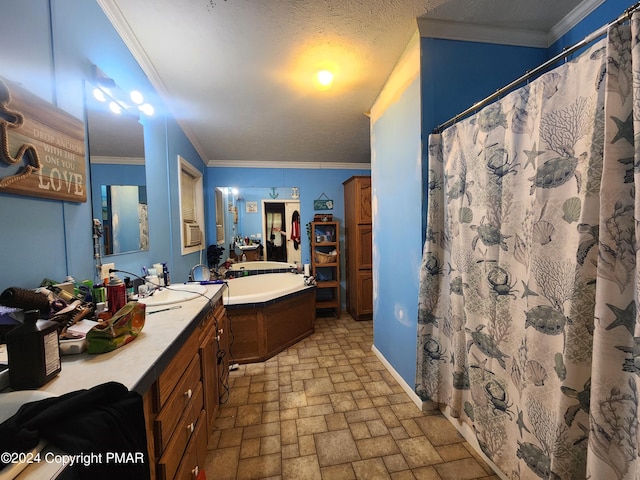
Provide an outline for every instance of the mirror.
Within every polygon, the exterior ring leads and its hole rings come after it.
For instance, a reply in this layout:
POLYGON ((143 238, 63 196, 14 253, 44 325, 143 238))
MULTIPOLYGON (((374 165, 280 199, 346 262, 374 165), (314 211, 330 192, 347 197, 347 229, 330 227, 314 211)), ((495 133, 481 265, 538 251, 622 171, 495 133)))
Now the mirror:
POLYGON ((99 101, 92 95, 96 85, 86 81, 85 96, 87 133, 90 164, 92 208, 94 218, 102 222, 103 227, 102 246, 104 255, 110 255, 145 250, 149 249, 144 138, 143 128, 138 116, 124 110, 119 114, 113 113, 109 107, 110 99, 104 102, 99 101))
POLYGON ((294 187, 216 187, 216 212, 224 217, 216 219, 217 229, 221 231, 216 237, 226 239, 225 246, 226 256, 240 261, 245 256, 247 260, 266 260, 293 263, 301 263, 301 252, 300 237, 296 237, 296 232, 300 233, 300 212, 299 189, 294 187), (297 221, 297 227, 293 225, 297 221))

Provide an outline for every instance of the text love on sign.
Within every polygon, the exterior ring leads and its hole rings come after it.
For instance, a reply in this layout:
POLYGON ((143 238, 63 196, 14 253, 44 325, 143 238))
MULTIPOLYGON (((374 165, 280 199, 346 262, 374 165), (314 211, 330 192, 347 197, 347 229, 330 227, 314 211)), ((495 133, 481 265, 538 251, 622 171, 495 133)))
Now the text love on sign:
POLYGON ((84 132, 84 124, 79 120, 24 89, 14 83, 0 77, 0 193, 7 193, 76 202, 87 202, 87 187, 84 132))

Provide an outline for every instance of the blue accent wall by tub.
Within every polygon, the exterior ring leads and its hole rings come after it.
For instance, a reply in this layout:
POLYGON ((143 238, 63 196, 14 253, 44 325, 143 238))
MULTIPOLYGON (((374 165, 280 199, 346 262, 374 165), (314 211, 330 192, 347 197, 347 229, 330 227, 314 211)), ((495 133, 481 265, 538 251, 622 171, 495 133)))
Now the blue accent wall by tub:
MULTIPOLYGON (((207 210, 207 237, 211 239, 215 238, 215 207, 213 202, 215 187, 265 187, 265 192, 269 192, 272 187, 299 187, 301 235, 302 239, 301 250, 302 263, 307 263, 310 259, 309 243, 307 239, 306 224, 313 220, 314 213, 331 213, 335 219, 343 224, 344 220, 344 192, 342 183, 353 175, 370 175, 371 171, 367 169, 350 169, 328 168, 316 169, 294 168, 252 168, 208 167, 205 188, 205 195, 208 199, 212 199, 207 210), (314 200, 320 197, 323 193, 330 199, 334 200, 333 211, 314 212, 314 200)), ((341 258, 341 284, 342 288, 341 301, 345 309, 346 296, 345 291, 345 284, 346 272, 344 264, 344 254, 341 258)), ((342 228, 340 238, 340 251, 344 253, 344 228, 342 228)), ((286 195, 291 191, 280 188, 278 192, 286 195)), ((224 253, 225 257, 229 255, 228 241, 224 253)), ((245 234, 250 232, 240 232, 245 234)))
POLYGON ((406 382, 413 386, 415 375, 418 275, 421 256, 421 223, 420 212, 421 180, 420 79, 418 76, 399 97, 372 126, 372 191, 374 222, 373 226, 374 314, 374 345, 406 382))

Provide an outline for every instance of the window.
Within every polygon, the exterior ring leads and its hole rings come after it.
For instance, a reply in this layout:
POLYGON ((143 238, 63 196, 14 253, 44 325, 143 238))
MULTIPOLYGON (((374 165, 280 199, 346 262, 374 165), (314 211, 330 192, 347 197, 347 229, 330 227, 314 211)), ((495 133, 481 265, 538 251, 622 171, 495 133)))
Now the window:
POLYGON ((224 192, 220 187, 216 187, 215 190, 216 219, 216 243, 219 245, 223 245, 225 242, 225 223, 224 192))
POLYGON ((178 155, 178 164, 180 175, 179 189, 180 207, 181 243, 183 256, 203 249, 205 244, 204 232, 205 228, 204 215, 203 182, 202 177, 202 173, 194 167, 186 160, 182 157, 178 155))

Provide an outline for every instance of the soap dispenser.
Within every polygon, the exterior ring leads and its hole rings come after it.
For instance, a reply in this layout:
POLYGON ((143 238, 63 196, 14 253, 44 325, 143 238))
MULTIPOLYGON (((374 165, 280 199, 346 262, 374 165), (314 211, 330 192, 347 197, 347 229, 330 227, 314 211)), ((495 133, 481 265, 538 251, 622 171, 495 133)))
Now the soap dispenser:
POLYGON ((53 379, 61 370, 61 365, 58 335, 58 324, 48 320, 39 320, 39 310, 34 310, 25 311, 23 324, 6 333, 6 339, 9 368, 9 385, 13 390, 36 389, 53 379))

